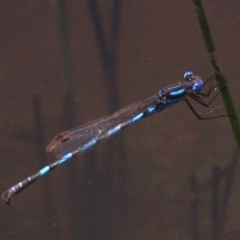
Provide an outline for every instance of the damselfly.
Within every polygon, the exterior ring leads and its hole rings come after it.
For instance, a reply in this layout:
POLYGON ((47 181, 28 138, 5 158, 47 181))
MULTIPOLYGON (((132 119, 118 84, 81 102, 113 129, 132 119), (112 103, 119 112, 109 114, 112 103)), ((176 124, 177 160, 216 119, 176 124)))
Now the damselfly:
POLYGON ((215 87, 213 84, 214 77, 211 77, 203 83, 202 79, 197 75, 193 74, 193 72, 185 72, 184 77, 185 81, 174 85, 168 86, 159 91, 158 94, 139 102, 133 104, 116 112, 109 116, 104 117, 88 124, 71 129, 60 134, 54 138, 46 148, 46 152, 54 156, 57 160, 39 171, 13 186, 7 191, 3 193, 2 197, 9 205, 11 197, 44 175, 63 163, 75 156, 89 149, 99 143, 109 138, 128 126, 138 121, 161 111, 183 100, 185 101, 195 116, 202 120, 208 119, 210 118, 204 118, 196 111, 187 98, 188 96, 204 106, 209 106, 218 95, 219 91, 212 97, 208 103, 203 102, 203 98, 210 96, 210 94, 215 87), (205 93, 201 93, 202 88, 206 85, 207 81, 209 84, 209 90, 205 93))

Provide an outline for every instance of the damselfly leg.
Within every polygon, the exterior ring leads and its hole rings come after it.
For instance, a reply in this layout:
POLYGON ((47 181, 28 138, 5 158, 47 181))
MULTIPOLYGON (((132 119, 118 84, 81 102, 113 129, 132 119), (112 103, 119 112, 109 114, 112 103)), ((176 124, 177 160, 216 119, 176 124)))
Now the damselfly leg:
MULTIPOLYGON (((210 85, 207 91, 206 92, 192 93, 189 94, 189 97, 198 103, 205 107, 207 107, 211 105, 219 95, 221 91, 219 90, 217 82, 215 85, 214 82, 216 80, 215 76, 212 76, 206 80, 203 85, 203 87, 206 87, 209 82, 210 85), (214 92, 216 91, 213 96, 209 99, 213 92, 214 92)), ((204 111, 199 112, 196 110, 195 109, 191 102, 186 98, 185 101, 192 112, 199 120, 207 120, 211 119, 220 118, 228 116, 227 114, 222 114, 213 116, 212 114, 216 111, 220 109, 224 108, 224 105, 216 106, 218 107, 213 107, 204 111)))

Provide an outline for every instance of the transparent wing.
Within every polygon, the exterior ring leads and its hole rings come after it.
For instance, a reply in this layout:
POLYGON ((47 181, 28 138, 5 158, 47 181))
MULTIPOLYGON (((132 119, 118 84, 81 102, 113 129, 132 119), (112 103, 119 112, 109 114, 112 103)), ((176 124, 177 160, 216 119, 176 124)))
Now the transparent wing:
POLYGON ((137 103, 135 103, 116 112, 109 116, 104 117, 89 123, 69 130, 61 133, 54 138, 46 148, 46 152, 51 154, 57 159, 63 158, 66 154, 71 153, 74 155, 78 154, 86 150, 100 142, 114 135, 121 130, 127 126, 143 118, 147 117, 147 114, 143 114, 146 112, 150 114, 153 114, 159 99, 157 95, 156 95, 137 103))

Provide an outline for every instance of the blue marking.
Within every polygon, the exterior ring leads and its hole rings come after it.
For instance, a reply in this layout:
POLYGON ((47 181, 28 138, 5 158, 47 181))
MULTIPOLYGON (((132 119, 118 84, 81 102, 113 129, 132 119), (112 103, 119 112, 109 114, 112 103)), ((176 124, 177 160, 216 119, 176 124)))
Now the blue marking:
POLYGON ((98 142, 94 139, 92 140, 86 144, 82 147, 82 150, 84 150, 96 144, 98 142))
POLYGON ((170 96, 173 96, 180 95, 185 92, 185 89, 181 89, 173 92, 170 92, 170 96))
POLYGON ((73 156, 72 153, 69 153, 65 155, 58 161, 58 165, 59 165, 63 163, 73 156))
POLYGON ((108 131, 106 135, 104 136, 106 137, 110 136, 119 131, 120 129, 121 131, 121 124, 112 129, 108 131))
POLYGON ((16 191, 14 187, 11 188, 13 192, 17 192, 16 191))
POLYGON ((19 185, 22 189, 22 184, 23 183, 19 182, 19 185))
POLYGON ((131 123, 133 123, 140 119, 141 119, 141 118, 143 115, 143 113, 140 113, 140 114, 134 117, 131 121, 131 123))
POLYGON ((41 176, 48 172, 50 169, 50 168, 51 167, 47 166, 45 167, 39 171, 39 173, 41 176))
POLYGON ((109 136, 119 131, 120 129, 121 131, 121 125, 119 125, 117 126, 110 131, 108 131, 109 136))
POLYGON ((156 107, 150 107, 146 110, 150 113, 151 113, 156 110, 156 107))

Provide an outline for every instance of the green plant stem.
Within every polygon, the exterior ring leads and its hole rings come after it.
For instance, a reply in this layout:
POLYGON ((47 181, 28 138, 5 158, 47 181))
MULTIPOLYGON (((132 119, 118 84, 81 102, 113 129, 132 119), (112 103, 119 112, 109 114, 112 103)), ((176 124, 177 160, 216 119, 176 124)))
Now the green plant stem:
POLYGON ((198 19, 205 44, 210 57, 211 63, 215 71, 215 75, 219 86, 221 90, 221 93, 224 104, 229 117, 230 122, 237 144, 240 151, 240 127, 237 115, 234 106, 225 78, 222 70, 217 60, 215 53, 215 48, 210 29, 207 20, 203 7, 201 0, 193 0, 193 2, 195 6, 198 19))

